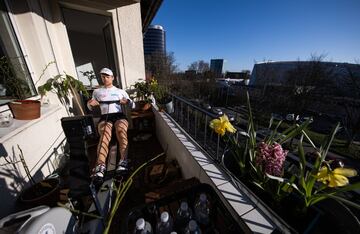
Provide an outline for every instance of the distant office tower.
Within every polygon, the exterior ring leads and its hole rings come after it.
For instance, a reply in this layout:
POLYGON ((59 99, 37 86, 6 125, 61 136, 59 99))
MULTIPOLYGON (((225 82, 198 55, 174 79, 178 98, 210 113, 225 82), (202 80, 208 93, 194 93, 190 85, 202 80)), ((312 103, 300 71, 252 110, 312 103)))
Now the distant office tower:
POLYGON ((222 77, 223 69, 224 59, 211 59, 210 64, 210 71, 212 71, 215 75, 218 78, 222 77))
POLYGON ((143 42, 144 44, 144 54, 146 55, 150 55, 154 53, 158 53, 165 54, 166 52, 165 36, 165 32, 162 26, 158 25, 150 25, 147 30, 144 36, 143 42))

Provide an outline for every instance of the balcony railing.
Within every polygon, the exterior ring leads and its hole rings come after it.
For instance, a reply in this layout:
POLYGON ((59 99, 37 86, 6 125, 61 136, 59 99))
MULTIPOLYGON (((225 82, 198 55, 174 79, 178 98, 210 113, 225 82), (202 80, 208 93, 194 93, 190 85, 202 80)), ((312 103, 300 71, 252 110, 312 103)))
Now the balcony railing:
MULTIPOLYGON (((194 104, 190 101, 178 96, 173 95, 174 111, 171 115, 177 122, 192 138, 196 140, 200 147, 211 156, 214 161, 219 162, 221 161, 221 157, 225 150, 226 145, 221 139, 220 135, 216 134, 209 126, 211 120, 219 117, 219 115, 212 112, 204 109, 194 104)), ((236 130, 236 140, 244 136, 244 131, 235 125, 236 130)))

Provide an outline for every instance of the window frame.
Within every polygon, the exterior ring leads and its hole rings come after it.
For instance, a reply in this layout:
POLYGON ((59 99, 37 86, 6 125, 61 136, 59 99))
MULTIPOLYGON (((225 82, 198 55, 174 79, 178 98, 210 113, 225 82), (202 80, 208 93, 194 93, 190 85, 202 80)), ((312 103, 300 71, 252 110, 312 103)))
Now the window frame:
MULTIPOLYGON (((30 95, 26 96, 25 99, 32 99, 38 97, 37 89, 34 82, 33 75, 34 74, 30 65, 30 61, 20 37, 19 31, 15 22, 14 16, 10 9, 11 9, 9 5, 8 0, 4 0, 4 1, 0 3, 0 8, 4 13, 9 25, 9 30, 7 30, 11 37, 14 41, 12 43, 15 48, 17 57, 14 58, 19 58, 21 65, 24 69, 24 72, 26 76, 25 82, 27 83, 30 90, 30 95)), ((0 99, 0 107, 6 105, 14 99, 0 99)), ((6 51, 3 52, 7 58, 6 51)))

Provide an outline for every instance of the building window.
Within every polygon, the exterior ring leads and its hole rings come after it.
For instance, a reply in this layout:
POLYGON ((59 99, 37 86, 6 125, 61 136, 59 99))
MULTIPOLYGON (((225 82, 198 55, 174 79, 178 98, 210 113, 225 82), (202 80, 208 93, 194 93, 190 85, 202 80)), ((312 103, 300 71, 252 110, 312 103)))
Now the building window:
POLYGON ((35 88, 28 69, 25 62, 24 56, 21 50, 9 17, 7 9, 5 5, 4 1, 0 1, 0 105, 8 102, 13 99, 24 99, 36 95, 35 88))

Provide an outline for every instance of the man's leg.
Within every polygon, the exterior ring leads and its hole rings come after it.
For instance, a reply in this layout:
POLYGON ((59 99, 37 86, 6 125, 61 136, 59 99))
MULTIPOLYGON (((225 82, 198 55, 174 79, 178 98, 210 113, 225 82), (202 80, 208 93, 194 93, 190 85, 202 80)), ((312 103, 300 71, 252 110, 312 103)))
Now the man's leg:
POLYGON ((128 146, 127 132, 128 126, 128 121, 125 119, 120 119, 115 122, 115 127, 117 139, 119 144, 120 160, 119 164, 120 168, 118 169, 121 169, 121 167, 126 167, 127 165, 126 161, 128 146))
POLYGON ((98 131, 100 135, 100 140, 97 149, 97 165, 100 164, 105 164, 108 155, 109 147, 109 143, 111 139, 112 133, 112 129, 113 125, 111 122, 107 122, 103 121, 98 124, 98 131))
POLYGON ((109 147, 109 143, 111 139, 112 131, 112 127, 114 125, 110 122, 108 122, 103 121, 98 124, 98 130, 100 137, 100 138, 97 149, 97 158, 96 162, 95 167, 93 170, 93 177, 98 177, 101 181, 103 177, 106 170, 106 160, 108 155, 109 147))

